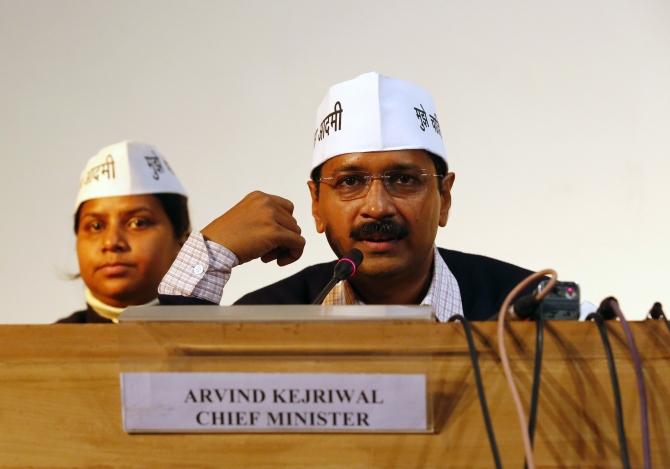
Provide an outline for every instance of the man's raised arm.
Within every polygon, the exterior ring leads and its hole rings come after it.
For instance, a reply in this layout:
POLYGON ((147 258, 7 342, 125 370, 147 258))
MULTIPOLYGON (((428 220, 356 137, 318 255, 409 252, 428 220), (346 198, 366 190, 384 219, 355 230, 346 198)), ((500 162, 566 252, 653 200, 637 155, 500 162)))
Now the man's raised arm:
POLYGON ((159 298, 162 304, 216 304, 220 302, 224 287, 230 277, 232 269, 237 265, 259 258, 266 263, 276 260, 278 265, 283 266, 296 261, 302 254, 306 240, 301 236, 301 230, 293 215, 293 203, 281 197, 256 191, 247 195, 236 205, 205 227, 202 231, 191 234, 159 286, 159 298))

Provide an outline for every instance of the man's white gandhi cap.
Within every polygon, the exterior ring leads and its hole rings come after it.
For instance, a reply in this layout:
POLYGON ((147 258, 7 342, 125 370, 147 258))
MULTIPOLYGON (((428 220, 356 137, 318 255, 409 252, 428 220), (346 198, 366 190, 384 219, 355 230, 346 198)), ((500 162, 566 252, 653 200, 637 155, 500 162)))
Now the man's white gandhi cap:
POLYGON ((94 156, 90 158, 81 174, 80 181, 80 187, 76 201, 75 210, 77 210, 82 202, 92 199, 107 197, 161 193, 172 193, 187 196, 186 192, 165 158, 153 145, 129 141, 124 141, 103 148, 94 156))
POLYGON ((367 152, 412 149, 423 149, 440 157, 446 162, 446 153, 433 100, 427 91, 411 83, 374 72, 369 72, 347 81, 336 84, 329 89, 317 111, 314 138, 312 170, 334 156, 355 152, 367 152))

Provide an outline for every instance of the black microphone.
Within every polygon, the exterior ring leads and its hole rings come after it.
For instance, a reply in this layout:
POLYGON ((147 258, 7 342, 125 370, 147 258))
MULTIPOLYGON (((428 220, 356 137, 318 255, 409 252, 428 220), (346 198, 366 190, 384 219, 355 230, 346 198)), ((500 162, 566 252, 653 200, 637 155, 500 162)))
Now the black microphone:
POLYGON ((339 259, 334 268, 333 276, 326 286, 322 290, 312 303, 314 305, 321 304, 327 295, 338 282, 352 277, 357 273, 357 268, 363 260, 363 255, 361 251, 354 248, 348 253, 346 255, 339 259))
POLYGON ((662 320, 665 324, 670 332, 670 322, 665 314, 663 310, 662 304, 659 302, 655 302, 649 312, 648 317, 655 320, 662 320))
POLYGON ((615 297, 611 296, 604 299, 600 304, 597 310, 604 320, 614 320, 617 316, 615 308, 618 307, 618 301, 615 297))
POLYGON ((661 319, 666 317, 663 310, 662 305, 660 302, 655 302, 649 312, 648 316, 655 320, 661 319))

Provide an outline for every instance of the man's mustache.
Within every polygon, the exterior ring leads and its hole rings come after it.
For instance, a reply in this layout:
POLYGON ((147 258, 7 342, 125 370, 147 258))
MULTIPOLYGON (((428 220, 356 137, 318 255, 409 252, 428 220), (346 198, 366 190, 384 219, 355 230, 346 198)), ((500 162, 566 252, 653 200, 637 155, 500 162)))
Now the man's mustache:
POLYGON ((382 220, 384 221, 371 222, 365 223, 353 228, 350 233, 351 238, 358 241, 369 240, 377 240, 382 239, 384 240, 395 239, 399 240, 404 238, 409 235, 409 230, 405 226, 390 220, 382 220))

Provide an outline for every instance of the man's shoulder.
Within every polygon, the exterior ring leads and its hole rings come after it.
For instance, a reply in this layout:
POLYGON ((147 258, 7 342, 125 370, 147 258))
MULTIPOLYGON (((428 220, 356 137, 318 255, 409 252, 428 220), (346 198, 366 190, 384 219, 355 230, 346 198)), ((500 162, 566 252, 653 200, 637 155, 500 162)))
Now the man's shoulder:
POLYGON ((310 304, 317 296, 320 291, 328 282, 333 274, 333 268, 336 261, 317 264, 305 268, 297 273, 265 287, 249 293, 245 295, 235 302, 235 304, 310 304))
POLYGON ((504 261, 486 256, 442 248, 438 248, 438 251, 449 267, 456 276, 455 270, 462 274, 477 275, 485 275, 489 276, 514 274, 528 276, 532 271, 504 261))
MULTIPOLYGON (((532 271, 504 261, 485 256, 440 248, 437 250, 456 279, 459 286, 464 312, 472 320, 483 320, 494 316, 508 293, 522 280, 532 273, 532 271)), ((523 292, 528 292, 535 288, 535 284, 533 284, 523 292)))

